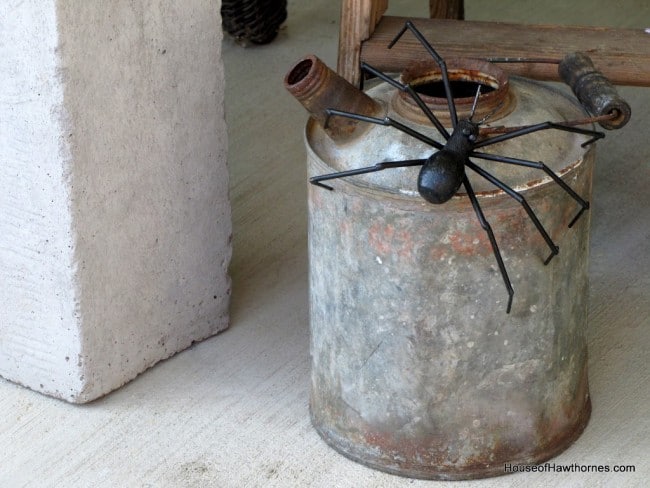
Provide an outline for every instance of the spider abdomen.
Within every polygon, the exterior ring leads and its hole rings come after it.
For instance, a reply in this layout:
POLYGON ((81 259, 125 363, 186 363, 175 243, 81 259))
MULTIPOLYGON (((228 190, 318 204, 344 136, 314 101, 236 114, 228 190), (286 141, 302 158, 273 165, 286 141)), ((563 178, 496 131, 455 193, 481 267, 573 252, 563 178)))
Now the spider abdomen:
POLYGON ((430 156, 421 169, 418 178, 418 193, 427 201, 434 204, 441 204, 446 202, 455 195, 463 181, 465 175, 463 158, 458 153, 443 149, 430 156))

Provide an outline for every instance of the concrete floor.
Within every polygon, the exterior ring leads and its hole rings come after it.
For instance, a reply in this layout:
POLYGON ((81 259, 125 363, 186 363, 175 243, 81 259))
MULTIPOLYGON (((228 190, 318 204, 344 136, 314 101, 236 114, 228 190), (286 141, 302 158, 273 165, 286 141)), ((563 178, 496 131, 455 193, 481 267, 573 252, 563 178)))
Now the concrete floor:
MULTIPOLYGON (((591 393, 594 408, 590 424, 576 443, 553 461, 564 464, 599 465, 635 465, 637 471, 627 474, 520 474, 473 482, 448 483, 410 480, 374 471, 344 458, 325 445, 310 426, 307 409, 309 368, 306 234, 306 191, 302 129, 307 116, 280 86, 285 72, 301 55, 312 52, 335 66, 339 2, 317 0, 308 2, 289 1, 289 18, 277 41, 268 46, 244 49, 226 39, 223 48, 227 77, 227 116, 229 125, 234 233, 232 328, 165 361, 113 394, 86 406, 74 406, 39 395, 7 382, 0 381, 0 486, 5 487, 312 487, 435 487, 442 486, 503 487, 571 487, 648 486, 650 475, 650 379, 646 358, 650 347, 650 149, 646 138, 650 121, 650 89, 621 89, 634 108, 632 124, 599 143, 593 202, 589 331, 591 393)), ((573 2, 569 13, 565 1, 540 2, 527 0, 490 2, 466 1, 466 18, 641 27, 650 27, 650 9, 644 0, 606 0, 573 2)), ((394 1, 392 11, 401 15, 425 16, 426 1, 394 1)))

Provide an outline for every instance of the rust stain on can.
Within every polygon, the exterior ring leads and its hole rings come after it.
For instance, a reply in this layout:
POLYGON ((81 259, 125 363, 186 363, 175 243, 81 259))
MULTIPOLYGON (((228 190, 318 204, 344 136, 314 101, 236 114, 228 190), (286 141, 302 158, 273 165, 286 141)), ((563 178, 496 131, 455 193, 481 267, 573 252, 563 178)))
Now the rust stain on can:
POLYGON ((475 231, 477 230, 472 228, 470 232, 457 231, 449 235, 449 243, 451 247, 451 251, 455 254, 462 255, 468 255, 481 254, 490 255, 492 252, 489 241, 486 236, 485 236, 475 231))
POLYGON ((396 230, 393 224, 382 225, 377 223, 370 225, 368 231, 368 241, 370 246, 380 257, 385 256, 395 255, 400 258, 408 259, 412 258, 414 245, 412 233, 408 230, 396 230))

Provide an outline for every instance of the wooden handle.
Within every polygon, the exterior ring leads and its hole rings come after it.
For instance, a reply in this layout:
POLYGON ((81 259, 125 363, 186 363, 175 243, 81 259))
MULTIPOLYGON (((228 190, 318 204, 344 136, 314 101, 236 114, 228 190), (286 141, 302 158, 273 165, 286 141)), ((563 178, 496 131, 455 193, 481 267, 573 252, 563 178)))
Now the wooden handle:
POLYGON ((613 85, 601 72, 597 70, 589 57, 581 52, 574 52, 564 57, 558 67, 558 72, 562 80, 571 87, 576 96, 585 109, 593 116, 614 115, 614 118, 605 121, 599 122, 602 127, 608 129, 617 129, 623 127, 629 120, 631 116, 631 109, 629 105, 618 93, 613 85))

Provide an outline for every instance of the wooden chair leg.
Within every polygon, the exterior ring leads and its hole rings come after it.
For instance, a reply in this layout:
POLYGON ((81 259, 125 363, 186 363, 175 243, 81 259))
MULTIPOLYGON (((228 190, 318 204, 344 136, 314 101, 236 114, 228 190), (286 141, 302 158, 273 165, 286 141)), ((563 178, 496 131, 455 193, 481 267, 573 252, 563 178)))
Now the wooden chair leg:
POLYGON ((377 24, 388 7, 388 0, 343 0, 341 8, 339 43, 337 69, 338 74, 354 85, 358 85, 360 80, 360 72, 359 68, 361 44, 371 36, 377 24))
POLYGON ((430 18, 449 19, 464 20, 464 0, 429 0, 429 6, 430 18))

